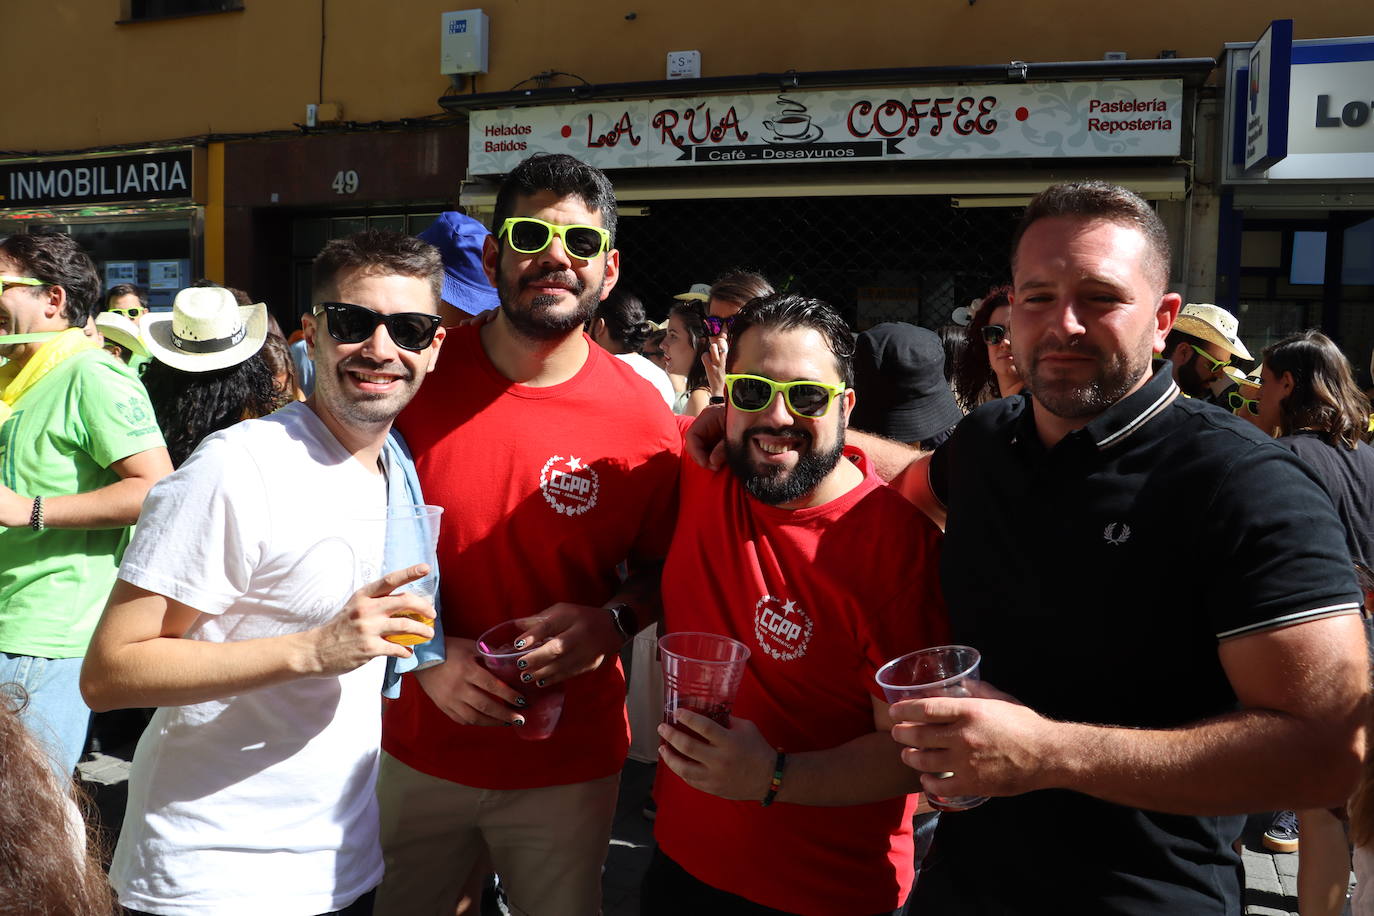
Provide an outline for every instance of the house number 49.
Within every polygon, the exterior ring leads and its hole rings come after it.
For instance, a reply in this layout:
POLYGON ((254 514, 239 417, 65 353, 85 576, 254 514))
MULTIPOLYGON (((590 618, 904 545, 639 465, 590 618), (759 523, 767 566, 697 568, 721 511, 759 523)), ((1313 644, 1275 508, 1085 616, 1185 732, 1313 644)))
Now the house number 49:
POLYGON ((357 192, 359 185, 359 176, 356 170, 341 170, 337 172, 331 184, 331 188, 338 194, 351 194, 357 192))

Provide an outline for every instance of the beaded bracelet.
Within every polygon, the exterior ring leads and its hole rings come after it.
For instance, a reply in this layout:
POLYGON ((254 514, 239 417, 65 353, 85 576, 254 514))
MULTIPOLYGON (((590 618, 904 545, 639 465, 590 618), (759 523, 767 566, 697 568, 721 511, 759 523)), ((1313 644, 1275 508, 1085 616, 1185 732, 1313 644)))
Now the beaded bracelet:
POLYGON ((30 520, 30 527, 35 531, 41 531, 44 527, 44 521, 42 501, 42 497, 37 495, 34 499, 30 520))
POLYGON ((779 749, 776 756, 775 769, 770 784, 770 788, 761 802, 761 807, 766 807, 772 804, 781 788, 783 780, 783 773, 786 761, 786 753, 779 749))

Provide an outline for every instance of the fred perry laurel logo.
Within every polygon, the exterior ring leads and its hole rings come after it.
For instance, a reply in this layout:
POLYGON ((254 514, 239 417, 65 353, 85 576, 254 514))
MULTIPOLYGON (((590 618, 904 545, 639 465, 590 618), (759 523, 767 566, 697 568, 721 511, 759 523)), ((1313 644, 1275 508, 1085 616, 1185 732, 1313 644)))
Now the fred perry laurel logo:
POLYGON ((1106 542, 1113 545, 1120 545, 1125 543, 1131 536, 1131 528, 1124 523, 1118 522, 1112 522, 1105 527, 1103 533, 1103 537, 1106 542))
POLYGON ((765 594, 756 604, 754 621, 756 640, 761 648, 770 656, 781 661, 795 660, 805 655, 813 630, 813 621, 793 600, 785 600, 765 594))
POLYGON ((571 516, 581 515, 596 505, 599 493, 599 479, 595 470, 577 457, 554 455, 546 462, 541 470, 539 483, 542 494, 550 506, 560 514, 571 516))

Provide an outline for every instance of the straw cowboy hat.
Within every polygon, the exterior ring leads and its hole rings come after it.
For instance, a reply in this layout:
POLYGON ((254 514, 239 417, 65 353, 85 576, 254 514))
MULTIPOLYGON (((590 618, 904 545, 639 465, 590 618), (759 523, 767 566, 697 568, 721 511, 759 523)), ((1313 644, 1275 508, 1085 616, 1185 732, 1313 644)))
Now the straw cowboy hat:
POLYGON ((1232 314, 1216 305, 1208 304, 1187 304, 1181 310, 1173 326, 1174 330, 1217 345, 1229 353, 1246 361, 1254 360, 1251 354, 1237 336, 1238 322, 1232 314))
POLYGON ((217 287, 187 288, 178 293, 170 313, 149 314, 145 319, 144 338, 151 356, 172 367, 187 372, 208 372, 237 365, 258 352, 267 337, 267 310, 264 302, 240 307, 229 290, 217 287))
POLYGON ((105 339, 121 346, 138 356, 145 357, 149 355, 138 326, 133 321, 123 314, 108 311, 99 313, 95 319, 95 325, 105 339))

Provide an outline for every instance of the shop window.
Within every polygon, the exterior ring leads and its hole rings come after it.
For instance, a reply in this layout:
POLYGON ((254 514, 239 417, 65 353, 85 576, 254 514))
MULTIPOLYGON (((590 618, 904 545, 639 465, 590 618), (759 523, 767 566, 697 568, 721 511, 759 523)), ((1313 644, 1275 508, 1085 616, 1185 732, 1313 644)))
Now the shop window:
POLYGON ((1342 268, 1342 284, 1346 286, 1367 286, 1374 285, 1374 218, 1345 229, 1342 268))
POLYGON ((243 10, 243 0, 122 0, 120 22, 130 22, 243 10))
POLYGON ((1282 263, 1283 243, 1283 233, 1279 231, 1262 231, 1246 229, 1242 234, 1241 253, 1241 268, 1254 268, 1278 269, 1282 263))
POLYGON ((1293 231, 1292 253, 1289 282, 1294 285, 1320 285, 1324 284, 1327 233, 1323 231, 1293 231))

